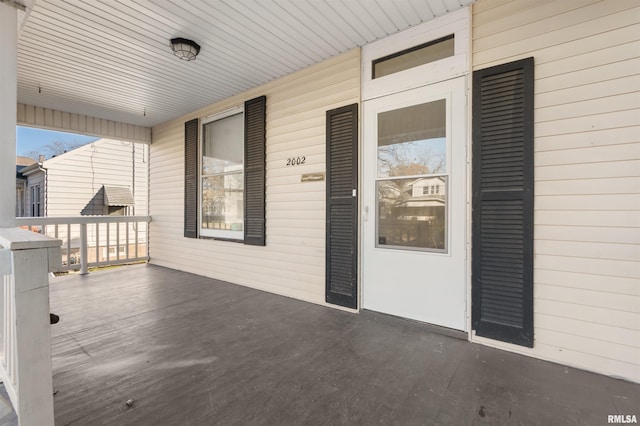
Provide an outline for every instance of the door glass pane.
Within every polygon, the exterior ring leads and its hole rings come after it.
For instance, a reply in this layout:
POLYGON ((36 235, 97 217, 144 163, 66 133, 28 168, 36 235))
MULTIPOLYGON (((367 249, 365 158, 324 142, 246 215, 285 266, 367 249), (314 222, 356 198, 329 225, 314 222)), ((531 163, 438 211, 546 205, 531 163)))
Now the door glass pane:
POLYGON ((430 176, 429 177, 383 180, 377 181, 378 224, 378 247, 400 247, 421 249, 446 250, 446 228, 447 176, 430 176))
POLYGON ((378 114, 377 173, 377 246, 388 248, 405 248, 440 251, 446 251, 447 218, 447 155, 446 100, 441 99, 435 101, 406 107, 378 114))
POLYGON ((377 173, 378 177, 409 176, 446 173, 446 100, 442 99, 436 101, 407 107, 378 114, 378 146, 377 173))

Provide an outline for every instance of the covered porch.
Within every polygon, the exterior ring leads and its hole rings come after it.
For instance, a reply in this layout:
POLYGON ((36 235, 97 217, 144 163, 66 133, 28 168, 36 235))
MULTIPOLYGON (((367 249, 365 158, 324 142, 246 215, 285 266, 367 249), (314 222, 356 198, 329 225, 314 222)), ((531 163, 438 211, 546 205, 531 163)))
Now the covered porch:
POLYGON ((56 425, 105 424, 133 425, 158 424, 493 424, 606 424, 608 415, 633 412, 640 404, 639 385, 467 342, 442 329, 367 311, 357 315, 158 266, 138 265, 97 272, 86 276, 74 275, 54 279, 50 288, 52 311, 60 315, 60 322, 52 326, 53 380, 56 425))
MULTIPOLYGON (((382 1, 210 2, 0 0, 0 276, 4 281, 0 374, 22 425, 81 424, 279 424, 320 423, 533 424, 606 423, 609 415, 636 416, 639 387, 610 377, 640 382, 639 357, 638 135, 637 44, 638 7, 634 2, 459 0, 382 1), (57 279, 49 292, 48 272, 60 271, 62 234, 52 238, 15 228, 15 125, 39 127, 149 144, 149 240, 145 242, 153 265, 57 279), (444 157, 447 161, 444 192, 447 204, 446 254, 438 241, 423 250, 388 249, 375 228, 378 208, 377 136, 380 113, 433 103, 446 106, 444 157), (229 119, 251 139, 238 137, 233 149, 248 154, 244 204, 237 197, 215 204, 219 194, 207 192, 208 173, 201 165, 210 158, 204 134, 229 119), (483 122, 480 106, 492 104, 477 89, 494 74, 518 97, 504 96, 505 131, 516 136, 506 144, 477 134, 483 122), (504 194, 504 175, 516 176, 510 184, 523 198, 484 216, 473 198, 483 164, 492 164, 484 181, 496 183, 492 195, 504 194), (439 45, 447 54, 378 78, 373 65, 439 45), (421 324, 370 312, 385 312, 466 331, 462 340, 421 324), (232 229, 209 230, 209 214, 220 216, 223 203, 232 229), (498 161, 478 163, 484 145, 496 142, 498 161), (175 271, 180 270, 241 284, 244 288, 175 271), (48 322, 49 307, 63 319, 51 329, 48 322), (550 360, 611 376, 600 376, 541 360, 550 360), (329 309, 333 302, 355 309, 351 313, 329 309), (373 293, 396 306, 371 304, 373 293), (179 56, 188 43, 199 57, 179 56)), ((429 177, 424 168, 393 180, 429 177)), ((240 172, 233 170, 235 184, 227 193, 239 190, 240 172)), ((397 215, 418 221, 435 214, 397 215)))

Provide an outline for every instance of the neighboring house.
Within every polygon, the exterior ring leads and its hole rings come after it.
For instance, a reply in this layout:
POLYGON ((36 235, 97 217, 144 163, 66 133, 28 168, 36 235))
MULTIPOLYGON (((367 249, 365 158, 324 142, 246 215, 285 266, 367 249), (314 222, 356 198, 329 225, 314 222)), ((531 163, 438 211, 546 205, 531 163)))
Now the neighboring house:
MULTIPOLYGON (((22 206, 17 209, 17 217, 41 217, 46 215, 45 210, 46 210, 45 177, 44 171, 41 167, 41 163, 32 160, 29 165, 20 168, 18 177, 23 181, 24 188, 21 195, 22 206)), ((17 190, 17 198, 20 191, 17 190)))
POLYGON ((108 139, 101 139, 39 163, 34 162, 20 170, 20 174, 26 181, 26 190, 24 216, 36 217, 43 216, 49 217, 87 215, 146 215, 148 184, 147 180, 148 154, 148 146, 134 143, 108 139))
POLYGON ((22 175, 22 170, 37 162, 29 157, 17 156, 16 159, 16 210, 15 215, 18 217, 28 216, 28 213, 26 201, 27 187, 27 178, 22 175))
MULTIPOLYGON (((65 77, 92 72, 82 61, 85 56, 131 49, 109 48, 111 41, 137 44, 135 66, 126 85, 114 73, 132 62, 124 56, 97 76, 83 78, 90 95, 60 97, 61 111, 53 110, 55 90, 36 92, 34 82, 47 77, 48 54, 18 55, 24 80, 19 82, 18 122, 70 130, 91 127, 92 132, 126 139, 127 131, 149 144, 150 262, 338 309, 368 309, 456 330, 469 341, 640 382, 640 169, 639 8, 636 1, 560 0, 480 0, 476 2, 439 0, 419 2, 366 2, 378 14, 368 14, 363 2, 289 2, 291 11, 271 1, 237 8, 205 2, 168 7, 159 1, 143 5, 100 2, 100 11, 117 8, 108 27, 81 37, 88 49, 75 52, 65 77), (195 63, 166 60, 161 49, 165 38, 191 32, 202 39, 202 54, 195 63), (102 99, 91 111, 103 111, 101 117, 84 117, 85 107, 102 99), (219 5, 233 15, 233 25, 215 11, 219 5), (219 51, 233 59, 226 68, 217 62, 219 51), (156 122, 144 107, 148 105, 164 116, 156 122), (149 37, 136 29, 166 27, 149 37), (217 37, 240 30, 226 45, 217 37), (416 13, 425 13, 424 23, 409 23, 416 13), (97 92, 123 86, 126 94, 97 92), (223 76, 217 86, 204 77, 223 76), (44 67, 29 75, 31 64, 44 67), (251 80, 263 70, 268 78, 251 80), (293 73, 296 63, 310 64, 293 73), (166 75, 173 83, 156 84, 166 75), (177 100, 185 92, 195 99, 177 100), (203 107, 207 100, 227 98, 203 107), (118 28, 129 38, 118 39, 118 28)), ((103 186, 128 186, 134 199, 141 196, 144 178, 119 183, 97 178, 97 158, 103 151, 98 143, 67 154, 75 166, 57 170, 64 156, 45 162, 47 193, 43 208, 47 215, 88 213, 111 197, 98 194, 103 186)), ((31 53, 57 23, 56 2, 47 2, 40 19, 27 23, 20 47, 31 53)), ((72 80, 51 87, 77 89, 72 80)), ((76 17, 88 21, 91 13, 81 8, 76 17)), ((76 6, 64 3, 65 18, 76 6)), ((124 144, 129 159, 138 154, 124 144)), ((107 55, 97 63, 109 64, 107 55)))
MULTIPOLYGON (((19 170, 26 188, 24 216, 37 217, 43 216, 52 217, 109 215, 127 216, 148 214, 147 200, 148 194, 148 145, 109 139, 101 139, 39 163, 34 163, 19 170)), ((133 239, 134 225, 129 223, 130 239, 126 244, 116 243, 115 231, 109 238, 109 247, 106 246, 107 225, 103 224, 98 231, 93 224, 88 227, 88 262, 97 262, 107 259, 107 255, 114 259, 117 250, 122 256, 128 248, 132 251, 145 252, 147 243, 146 230, 139 234, 138 242, 133 239), (96 242, 100 233, 102 238, 96 251, 96 242)), ((66 227, 62 227, 57 231, 49 229, 47 233, 57 232, 58 237, 63 240, 63 262, 77 263, 80 247, 80 231, 78 226, 73 226, 67 236, 66 227)), ((112 232, 117 224, 111 224, 112 232)), ((122 228, 123 236, 126 231, 122 228)))
POLYGON ((401 182, 389 180, 378 183, 378 246, 395 247, 409 247, 426 248, 434 250, 445 250, 446 226, 446 179, 442 175, 424 178, 420 178, 414 181, 408 180, 401 182))

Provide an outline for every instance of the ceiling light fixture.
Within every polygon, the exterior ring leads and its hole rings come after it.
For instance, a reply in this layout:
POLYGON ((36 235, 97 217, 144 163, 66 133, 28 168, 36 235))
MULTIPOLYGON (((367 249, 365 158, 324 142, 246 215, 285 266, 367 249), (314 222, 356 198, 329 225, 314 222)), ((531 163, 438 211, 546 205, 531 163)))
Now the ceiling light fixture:
POLYGON ((175 55, 182 60, 189 61, 195 60, 200 50, 200 46, 192 40, 181 38, 172 38, 171 41, 171 47, 175 55))

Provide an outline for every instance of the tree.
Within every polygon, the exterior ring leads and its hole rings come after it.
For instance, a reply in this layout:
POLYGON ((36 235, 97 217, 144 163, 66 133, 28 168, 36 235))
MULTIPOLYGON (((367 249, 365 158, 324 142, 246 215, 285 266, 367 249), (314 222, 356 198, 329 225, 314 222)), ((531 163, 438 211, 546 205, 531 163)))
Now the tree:
POLYGON ((40 155, 45 155, 45 158, 48 159, 55 157, 77 148, 83 145, 82 143, 66 141, 55 141, 48 144, 42 146, 41 151, 37 151, 33 150, 28 152, 27 156, 34 159, 34 160, 39 161, 40 155))
POLYGON ((445 142, 443 138, 437 145, 432 144, 431 141, 413 141, 384 145, 378 147, 378 172, 379 176, 408 176, 434 174, 444 173, 445 169, 445 142), (441 149, 433 149, 437 146, 441 149))
POLYGON ((40 152, 35 150, 31 150, 26 153, 25 156, 30 158, 36 161, 39 161, 39 158, 40 152))

